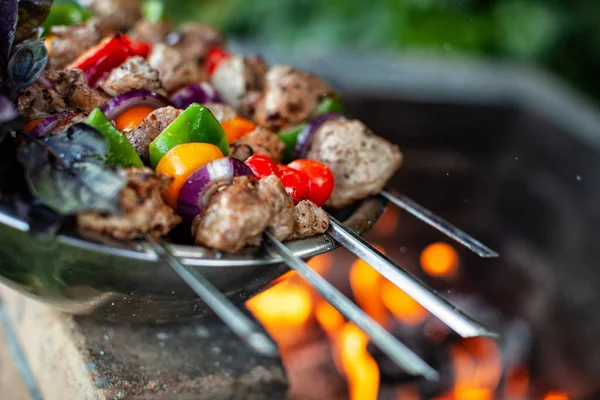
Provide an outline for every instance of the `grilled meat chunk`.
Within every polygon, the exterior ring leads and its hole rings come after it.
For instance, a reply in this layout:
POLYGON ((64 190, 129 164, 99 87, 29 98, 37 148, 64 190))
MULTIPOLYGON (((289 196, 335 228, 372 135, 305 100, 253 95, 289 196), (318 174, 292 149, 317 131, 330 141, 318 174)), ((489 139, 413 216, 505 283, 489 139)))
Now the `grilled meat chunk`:
POLYGON ((112 70, 107 79, 98 85, 108 94, 114 97, 122 93, 135 89, 143 89, 159 93, 166 96, 166 92, 159 78, 159 72, 150 66, 150 64, 141 56, 129 57, 120 67, 112 70))
POLYGON ((329 217, 325 211, 309 200, 302 200, 293 209, 294 224, 293 233, 286 240, 294 240, 301 239, 325 233, 329 227, 329 217))
POLYGON ((56 26, 51 28, 53 37, 51 42, 49 64, 50 68, 55 69, 59 69, 64 68, 86 50, 98 43, 102 37, 101 34, 100 22, 97 18, 93 18, 81 24, 70 26, 56 26))
POLYGON ((136 129, 124 132, 127 138, 145 163, 149 162, 149 144, 166 129, 183 111, 170 106, 167 107, 159 108, 148 115, 136 129))
POLYGON ((211 77, 211 82, 221 95, 225 103, 238 110, 241 108, 245 95, 252 92, 261 90, 264 85, 264 77, 267 70, 265 63, 260 57, 247 57, 233 56, 221 61, 211 77))
POLYGON ((77 111, 61 121, 54 129, 50 131, 51 134, 55 134, 66 131, 69 127, 75 124, 85 122, 89 114, 81 111, 77 111))
POLYGON ((221 103, 205 103, 204 106, 209 109, 216 119, 221 123, 228 120, 235 118, 238 116, 235 110, 229 106, 221 103))
POLYGON ((140 19, 142 15, 140 2, 137 0, 92 0, 90 7, 95 14, 102 19, 102 23, 117 31, 124 32, 130 29, 140 19))
POLYGON ((129 37, 133 39, 153 44, 164 42, 169 34, 173 29, 173 25, 168 21, 150 22, 143 20, 137 22, 129 33, 129 37))
POLYGON ((271 219, 271 210, 265 204, 260 195, 258 183, 255 179, 247 176, 242 176, 234 179, 233 183, 213 196, 208 205, 194 220, 192 226, 192 232, 196 244, 224 251, 233 253, 238 251, 247 245, 259 245, 261 241, 261 235, 271 219))
POLYGON ((186 61, 193 61, 197 63, 202 61, 205 57, 208 51, 214 46, 223 46, 225 43, 225 38, 222 32, 217 29, 212 25, 200 23, 185 23, 180 28, 177 34, 173 34, 169 39, 175 39, 169 42, 184 55, 186 61))
POLYGON ((319 161, 327 165, 331 170, 335 179, 335 184, 333 192, 326 205, 334 207, 342 207, 350 204, 356 200, 378 193, 402 164, 402 155, 398 147, 375 135, 361 122, 357 120, 333 120, 325 123, 317 130, 306 158, 319 161))
POLYGON ((272 214, 268 224, 267 228, 278 240, 283 240, 290 236, 294 230, 294 204, 292 199, 287 193, 283 184, 279 178, 273 174, 259 181, 259 189, 260 195, 272 214))
POLYGON ((252 132, 232 143, 230 149, 230 155, 235 158, 244 161, 254 154, 263 154, 268 156, 273 159, 276 163, 281 163, 283 156, 283 151, 285 147, 284 143, 280 140, 276 134, 262 127, 256 127, 252 132))
POLYGON ((160 79, 165 89, 170 93, 181 87, 189 84, 202 82, 206 80, 206 75, 203 69, 198 62, 187 60, 184 54, 179 50, 174 47, 159 43, 154 46, 149 56, 148 61, 153 68, 158 70, 160 79))
POLYGON ((77 69, 59 71, 53 70, 47 70, 44 80, 40 79, 33 85, 28 88, 24 89, 18 99, 18 108, 22 115, 29 119, 41 118, 53 114, 73 109, 79 109, 88 112, 105 104, 109 100, 104 95, 88 86, 85 82, 82 72, 77 69))
POLYGON ((233 253, 238 251, 247 245, 258 246, 262 240, 262 232, 268 228, 276 237, 282 240, 293 232, 293 203, 279 179, 274 175, 259 182, 253 177, 246 176, 236 177, 231 185, 214 195, 202 213, 194 219, 192 229, 196 244, 224 251, 233 253))
POLYGON ((83 213, 77 216, 77 223, 80 228, 107 234, 118 239, 131 239, 140 237, 146 233, 156 236, 166 235, 181 219, 176 214, 173 209, 164 203, 161 193, 169 185, 169 179, 157 174, 149 168, 133 168, 125 170, 128 178, 128 184, 120 193, 122 215, 104 215, 93 212, 83 213))
POLYGON ((273 66, 267 73, 265 79, 265 87, 261 97, 254 102, 254 118, 258 124, 274 131, 278 131, 282 128, 300 123, 309 118, 321 98, 327 95, 333 94, 333 89, 314 74, 298 70, 289 66, 273 66))

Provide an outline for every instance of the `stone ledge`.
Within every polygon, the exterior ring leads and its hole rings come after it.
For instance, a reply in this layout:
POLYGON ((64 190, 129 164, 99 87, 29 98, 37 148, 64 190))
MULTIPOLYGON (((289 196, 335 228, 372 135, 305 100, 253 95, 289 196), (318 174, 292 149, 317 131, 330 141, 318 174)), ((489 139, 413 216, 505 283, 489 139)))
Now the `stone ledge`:
POLYGON ((153 327, 102 323, 87 318, 73 317, 60 313, 0 285, 0 297, 9 320, 19 339, 44 399, 50 400, 175 399, 242 399, 247 400, 284 399, 287 391, 287 380, 280 360, 271 360, 255 355, 216 318, 207 318, 195 323, 153 327))

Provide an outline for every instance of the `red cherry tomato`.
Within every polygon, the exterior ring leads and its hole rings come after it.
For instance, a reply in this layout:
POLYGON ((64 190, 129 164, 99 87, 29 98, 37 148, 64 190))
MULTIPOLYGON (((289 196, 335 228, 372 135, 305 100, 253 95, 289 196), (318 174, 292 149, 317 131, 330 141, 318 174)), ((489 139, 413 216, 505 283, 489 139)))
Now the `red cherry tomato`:
POLYGON ((208 52, 206 58, 206 68, 209 76, 213 74, 220 62, 226 59, 231 55, 223 49, 219 47, 212 47, 208 52))
POLYGON ((302 172, 307 176, 309 189, 308 199, 320 207, 324 205, 331 195, 334 187, 334 177, 330 169, 324 164, 313 160, 299 159, 288 164, 288 167, 302 172))
POLYGON ((246 160, 245 163, 253 172, 255 176, 259 179, 269 176, 273 174, 278 174, 278 169, 276 164, 272 159, 265 155, 259 154, 255 154, 246 160))
POLYGON ((293 200, 295 204, 308 197, 309 192, 308 183, 308 178, 305 174, 301 172, 283 165, 278 165, 279 172, 278 176, 282 182, 288 194, 293 200))

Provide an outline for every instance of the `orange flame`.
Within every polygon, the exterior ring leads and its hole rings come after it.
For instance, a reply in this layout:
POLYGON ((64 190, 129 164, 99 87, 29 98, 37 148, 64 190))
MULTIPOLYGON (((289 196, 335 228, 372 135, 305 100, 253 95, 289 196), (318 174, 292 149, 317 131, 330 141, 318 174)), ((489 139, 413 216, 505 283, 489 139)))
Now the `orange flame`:
POLYGON ((324 301, 320 301, 317 305, 315 309, 315 315, 317 320, 320 325, 330 338, 335 338, 339 331, 345 323, 344 317, 332 306, 328 303, 324 301))
POLYGON ((348 380, 350 400, 376 400, 378 395, 380 379, 379 369, 377 363, 367 351, 368 337, 352 323, 346 323, 340 332, 338 340, 342 364, 348 380))
POLYGON ((396 230, 398 225, 400 213, 398 208, 394 206, 387 206, 384 212, 377 223, 373 226, 373 232, 380 236, 389 236, 393 234, 396 230))
POLYGON ((456 384, 454 390, 454 400, 485 400, 494 398, 494 392, 501 379, 502 369, 499 349, 493 340, 485 338, 473 338, 464 340, 461 344, 455 345, 451 349, 456 380, 456 384))
MULTIPOLYGON (((380 292, 380 282, 381 278, 378 272, 371 267, 371 266, 361 259, 357 259, 351 266, 349 277, 352 290, 357 304, 372 318, 380 324, 385 324, 388 315, 385 307, 381 299, 376 294, 380 292)), ((379 251, 384 252, 382 248, 376 245, 379 251)))
POLYGON ((313 257, 308 261, 308 264, 313 270, 323 276, 331 266, 333 262, 333 257, 331 253, 325 253, 320 255, 313 257))
POLYGON ((455 249, 451 246, 443 242, 439 242, 428 245, 422 252, 420 256, 420 263, 424 272, 434 277, 449 277, 455 275, 457 271, 459 263, 458 255, 455 249))
POLYGON ((310 319, 313 307, 313 302, 310 290, 302 284, 291 281, 286 281, 276 285, 246 302, 246 306, 250 311, 263 325, 267 331, 281 347, 288 347, 295 343, 301 335, 297 334, 310 319))
POLYGON ((380 285, 380 295, 383 302, 387 308, 397 319, 406 324, 415 325, 422 323, 428 317, 428 312, 417 302, 386 279, 382 278, 380 285))
POLYGON ((504 387, 504 394, 506 398, 526 398, 528 394, 529 380, 529 372, 527 368, 522 367, 508 373, 506 377, 506 381, 504 387))
POLYGON ((569 400, 569 398, 565 393, 553 392, 549 392, 544 398, 544 400, 569 400))

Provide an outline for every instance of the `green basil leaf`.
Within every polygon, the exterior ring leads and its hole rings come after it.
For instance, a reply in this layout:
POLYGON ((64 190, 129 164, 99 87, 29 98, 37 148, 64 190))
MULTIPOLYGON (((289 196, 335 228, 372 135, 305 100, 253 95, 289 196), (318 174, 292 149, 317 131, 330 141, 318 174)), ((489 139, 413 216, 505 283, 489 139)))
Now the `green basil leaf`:
POLYGON ((48 53, 43 41, 32 41, 20 46, 10 60, 8 66, 8 75, 12 83, 13 90, 16 92, 20 89, 27 87, 35 83, 43 71, 47 64, 48 60, 48 53))
POLYGON ((25 170, 26 181, 33 195, 38 198, 49 208, 61 215, 71 215, 86 211, 104 212, 117 214, 121 212, 119 194, 128 181, 122 170, 106 165, 101 160, 108 150, 108 144, 102 135, 93 128, 83 124, 75 124, 65 132, 48 137, 45 141, 35 139, 20 149, 18 157, 25 170))

